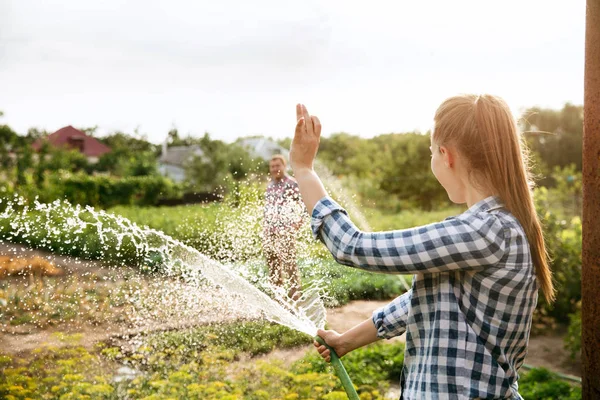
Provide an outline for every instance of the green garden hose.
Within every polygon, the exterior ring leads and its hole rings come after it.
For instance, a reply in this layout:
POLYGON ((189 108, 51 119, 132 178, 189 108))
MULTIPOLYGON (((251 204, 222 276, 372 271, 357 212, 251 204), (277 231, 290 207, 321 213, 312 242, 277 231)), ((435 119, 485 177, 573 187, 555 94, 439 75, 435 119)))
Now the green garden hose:
POLYGON ((336 374, 340 380, 345 391, 347 395, 350 400, 359 400, 359 397, 350 378, 343 365, 340 359, 334 350, 334 349, 327 345, 324 340, 320 337, 316 335, 315 339, 317 342, 327 347, 330 351, 330 357, 331 363, 334 369, 336 374))

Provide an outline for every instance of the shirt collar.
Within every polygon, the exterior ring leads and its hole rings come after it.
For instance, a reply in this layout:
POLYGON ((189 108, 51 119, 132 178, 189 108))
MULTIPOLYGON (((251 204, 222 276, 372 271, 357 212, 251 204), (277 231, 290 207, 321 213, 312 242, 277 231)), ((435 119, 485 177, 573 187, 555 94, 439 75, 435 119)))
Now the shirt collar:
POLYGON ((280 184, 287 183, 289 180, 290 179, 288 175, 287 174, 283 174, 285 175, 279 180, 271 179, 271 183, 275 185, 280 184))
POLYGON ((498 196, 490 196, 472 205, 466 212, 474 214, 477 213, 489 211, 494 209, 498 209, 504 207, 504 204, 498 196))

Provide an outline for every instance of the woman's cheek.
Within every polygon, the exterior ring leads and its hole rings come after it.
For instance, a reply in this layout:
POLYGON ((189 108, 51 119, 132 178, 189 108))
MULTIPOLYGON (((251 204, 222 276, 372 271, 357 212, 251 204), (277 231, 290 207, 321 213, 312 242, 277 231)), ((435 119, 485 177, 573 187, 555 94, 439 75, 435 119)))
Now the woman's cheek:
POLYGON ((431 170, 433 174, 439 182, 438 174, 437 173, 436 162, 435 158, 432 157, 431 160, 431 170))

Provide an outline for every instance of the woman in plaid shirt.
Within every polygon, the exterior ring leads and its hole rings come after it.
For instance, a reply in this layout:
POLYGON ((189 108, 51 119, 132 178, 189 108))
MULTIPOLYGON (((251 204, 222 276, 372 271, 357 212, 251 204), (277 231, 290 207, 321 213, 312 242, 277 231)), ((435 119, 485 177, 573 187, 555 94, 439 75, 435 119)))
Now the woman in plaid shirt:
MULTIPOLYGON (((375 312, 371 318, 342 334, 321 330, 317 333, 341 355, 382 338, 390 338, 406 332, 406 349, 401 383, 403 399, 521 399, 518 390, 518 372, 526 356, 532 317, 540 287, 548 301, 553 301, 554 291, 540 223, 535 210, 525 155, 513 116, 504 100, 490 95, 463 95, 446 99, 438 109, 434 118, 435 126, 431 137, 432 171, 453 202, 468 205, 468 211, 440 222, 405 230, 373 233, 361 232, 351 221, 344 210, 328 196, 312 165, 318 149, 321 127, 318 117, 310 116, 304 105, 297 105, 297 125, 290 156, 292 167, 307 209, 312 215, 312 227, 315 237, 323 241, 338 263, 376 272, 414 275, 411 290, 375 312)), ((315 342, 320 355, 329 361, 329 350, 315 342)))

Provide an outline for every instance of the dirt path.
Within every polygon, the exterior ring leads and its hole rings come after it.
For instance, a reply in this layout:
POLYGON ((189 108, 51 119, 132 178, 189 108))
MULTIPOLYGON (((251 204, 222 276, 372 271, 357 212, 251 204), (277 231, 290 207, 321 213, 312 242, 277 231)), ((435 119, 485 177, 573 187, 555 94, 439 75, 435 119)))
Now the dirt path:
MULTIPOLYGON (((371 318, 373 311, 389 303, 389 301, 372 301, 361 300, 357 301, 353 301, 342 307, 328 310, 327 317, 328 327, 339 332, 343 332, 364 321, 371 318)), ((392 339, 387 342, 405 342, 405 335, 403 335, 392 339)))
POLYGON ((530 338, 528 352, 528 354, 525 360, 525 364, 536 367, 543 367, 555 372, 577 377, 581 377, 581 362, 580 357, 573 361, 564 347, 564 333, 561 331, 554 331, 546 335, 538 335, 530 338))

